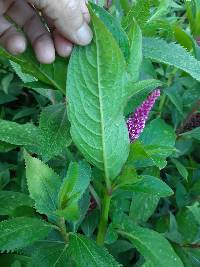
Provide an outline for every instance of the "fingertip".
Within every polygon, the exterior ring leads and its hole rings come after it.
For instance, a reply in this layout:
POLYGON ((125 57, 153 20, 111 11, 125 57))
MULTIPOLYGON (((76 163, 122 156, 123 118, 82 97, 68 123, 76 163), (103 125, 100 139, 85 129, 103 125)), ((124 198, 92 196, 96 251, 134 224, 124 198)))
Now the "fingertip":
POLYGON ((45 34, 35 41, 33 45, 35 52, 37 58, 40 63, 45 64, 50 64, 54 62, 55 58, 55 50, 53 42, 50 37, 45 34))
POLYGON ((54 42, 56 50, 56 52, 57 52, 59 56, 63 57, 67 57, 71 54, 73 47, 72 43, 62 36, 57 32, 54 32, 53 37, 54 35, 54 42))
POLYGON ((80 45, 87 45, 92 41, 93 35, 93 34, 88 24, 86 23, 84 23, 77 31, 75 35, 75 37, 77 41, 76 43, 80 45))
POLYGON ((5 43, 5 47, 8 51, 9 52, 14 55, 17 55, 22 53, 26 50, 26 46, 27 46, 26 40, 21 34, 17 33, 10 35, 6 38, 5 43))

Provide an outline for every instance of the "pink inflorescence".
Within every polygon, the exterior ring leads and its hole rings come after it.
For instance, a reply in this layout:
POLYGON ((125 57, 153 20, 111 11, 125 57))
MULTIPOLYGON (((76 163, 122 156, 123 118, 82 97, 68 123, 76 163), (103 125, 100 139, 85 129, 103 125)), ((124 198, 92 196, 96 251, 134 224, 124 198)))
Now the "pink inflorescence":
POLYGON ((143 131, 150 112, 154 105, 156 100, 157 100, 160 95, 160 89, 155 89, 142 104, 137 108, 132 117, 130 117, 127 121, 127 125, 129 133, 129 138, 131 143, 132 143, 137 139, 138 139, 140 135, 143 131))

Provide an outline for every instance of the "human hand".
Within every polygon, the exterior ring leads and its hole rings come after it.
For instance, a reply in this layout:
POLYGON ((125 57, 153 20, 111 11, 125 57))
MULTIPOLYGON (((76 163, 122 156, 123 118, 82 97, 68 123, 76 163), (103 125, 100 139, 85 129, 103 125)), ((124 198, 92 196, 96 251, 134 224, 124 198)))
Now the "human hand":
POLYGON ((88 10, 86 6, 85 0, 58 0, 60 1, 50 0, 0 0, 0 44, 11 53, 15 55, 19 54, 25 51, 27 44, 25 36, 15 28, 15 27, 7 18, 9 18, 21 28, 31 42, 37 58, 42 63, 52 63, 55 58, 55 51, 61 56, 65 57, 69 56, 72 50, 73 44, 86 45, 92 40, 92 33, 88 25, 90 18, 88 10), (37 10, 40 10, 44 19, 43 23, 41 18, 38 14, 37 10))

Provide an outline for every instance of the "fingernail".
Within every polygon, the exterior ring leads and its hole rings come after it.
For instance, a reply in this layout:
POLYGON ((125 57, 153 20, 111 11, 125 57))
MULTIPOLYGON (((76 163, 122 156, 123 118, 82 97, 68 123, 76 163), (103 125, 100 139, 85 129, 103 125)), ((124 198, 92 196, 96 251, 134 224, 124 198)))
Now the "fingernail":
POLYGON ((85 23, 78 29, 78 31, 76 33, 76 38, 78 42, 78 44, 82 45, 86 45, 90 43, 92 39, 93 35, 91 30, 89 26, 85 23))

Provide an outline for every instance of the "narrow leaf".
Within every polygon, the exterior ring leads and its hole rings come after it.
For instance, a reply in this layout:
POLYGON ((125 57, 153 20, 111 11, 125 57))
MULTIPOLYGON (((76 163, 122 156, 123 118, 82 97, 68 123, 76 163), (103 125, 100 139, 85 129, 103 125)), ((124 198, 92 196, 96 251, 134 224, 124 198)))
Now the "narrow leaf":
POLYGON ((128 71, 130 74, 133 81, 135 82, 138 80, 139 76, 140 69, 142 61, 142 33, 140 29, 140 28, 136 22, 133 22, 129 32, 130 48, 130 55, 128 61, 128 71))
POLYGON ((90 166, 86 162, 82 161, 83 162, 75 163, 76 162, 70 163, 67 173, 67 175, 64 179, 62 184, 58 195, 59 209, 57 212, 58 215, 65 217, 66 220, 73 221, 77 221, 79 218, 79 202, 83 196, 83 195, 88 187, 90 182, 91 170, 90 166))
POLYGON ((143 51, 144 57, 149 58, 155 61, 173 66, 184 71, 190 75, 195 79, 199 81, 200 81, 200 62, 193 57, 189 52, 179 45, 174 43, 168 43, 165 41, 161 39, 151 38, 146 37, 144 38, 143 39, 143 51))
POLYGON ((25 157, 26 167, 26 174, 28 186, 31 198, 35 200, 35 204, 37 211, 41 213, 41 214, 45 214, 49 216, 54 214, 57 208, 57 197, 61 183, 61 180, 59 176, 50 168, 38 159, 33 157, 32 157, 26 153, 25 157))

